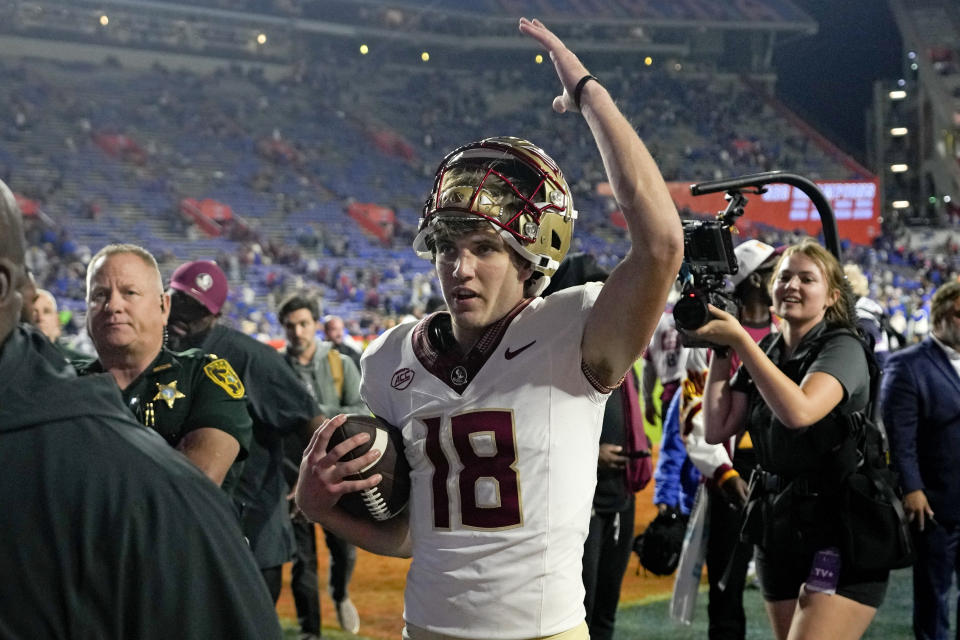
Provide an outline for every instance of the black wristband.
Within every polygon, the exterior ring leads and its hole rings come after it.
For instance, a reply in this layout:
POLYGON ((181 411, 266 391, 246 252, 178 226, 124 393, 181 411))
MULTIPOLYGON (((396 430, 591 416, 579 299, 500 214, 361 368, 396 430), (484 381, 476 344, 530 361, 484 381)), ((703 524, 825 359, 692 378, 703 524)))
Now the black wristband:
POLYGON ((587 74, 580 79, 575 88, 573 94, 573 100, 579 112, 581 108, 581 95, 585 84, 590 80, 598 82, 600 81, 593 75, 587 74))

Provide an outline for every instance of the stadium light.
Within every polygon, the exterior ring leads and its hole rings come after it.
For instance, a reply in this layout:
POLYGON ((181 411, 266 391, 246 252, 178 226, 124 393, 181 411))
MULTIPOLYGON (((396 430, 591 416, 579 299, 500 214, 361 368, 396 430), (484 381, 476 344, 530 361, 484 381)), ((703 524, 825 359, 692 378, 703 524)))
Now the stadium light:
POLYGON ((902 173, 907 172, 909 168, 907 164, 903 163, 899 163, 890 165, 890 171, 894 173, 902 173))
POLYGON ((903 200, 897 200, 892 202, 892 208, 895 209, 900 210, 904 209, 909 208, 910 205, 909 201, 903 200))
POLYGON ((908 134, 908 127, 894 127, 890 129, 890 135, 894 137, 900 137, 904 136, 908 134))
POLYGON ((99 19, 99 22, 101 26, 107 26, 109 23, 109 18, 106 14, 102 14, 99 19))
POLYGON ((361 44, 359 50, 360 54, 363 55, 367 55, 369 52, 369 48, 367 44, 361 44))
POLYGON ((430 58, 430 54, 428 52, 424 51, 425 52, 422 52, 420 57, 423 62, 428 62, 430 58))
POLYGON ((906 91, 902 90, 894 90, 890 91, 888 95, 891 100, 900 100, 905 99, 907 95, 906 91))
POLYGON ((258 44, 263 45, 267 42, 267 36, 263 33, 259 33, 256 38, 256 40, 258 44))

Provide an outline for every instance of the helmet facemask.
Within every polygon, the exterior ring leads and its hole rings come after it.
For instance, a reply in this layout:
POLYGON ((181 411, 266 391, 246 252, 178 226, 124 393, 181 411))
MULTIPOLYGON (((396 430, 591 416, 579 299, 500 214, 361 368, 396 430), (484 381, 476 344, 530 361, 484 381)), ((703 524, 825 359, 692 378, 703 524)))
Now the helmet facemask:
POLYGON ((431 195, 425 204, 414 248, 421 257, 433 259, 432 226, 437 219, 480 218, 490 222, 508 245, 533 266, 535 285, 528 294, 537 296, 547 285, 569 248, 576 215, 568 187, 559 169, 546 153, 530 143, 516 138, 492 138, 461 147, 447 156, 439 167, 431 195))

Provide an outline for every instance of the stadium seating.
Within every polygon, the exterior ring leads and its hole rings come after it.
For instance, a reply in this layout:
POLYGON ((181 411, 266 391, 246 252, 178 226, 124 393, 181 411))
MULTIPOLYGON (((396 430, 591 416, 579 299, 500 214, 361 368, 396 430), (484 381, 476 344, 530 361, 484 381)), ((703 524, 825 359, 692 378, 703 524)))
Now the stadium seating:
MULTIPOLYGON (((36 275, 60 297, 82 298, 82 261, 106 243, 135 241, 156 253, 166 274, 184 259, 209 258, 232 263, 234 321, 271 338, 280 334, 270 310, 284 294, 301 288, 323 297, 325 312, 346 316, 355 328, 362 322, 376 330, 423 303, 413 292, 415 278, 431 269, 409 251, 420 208, 442 153, 469 140, 495 135, 522 135, 544 146, 566 170, 581 214, 574 249, 596 253, 602 265, 612 266, 627 248, 624 232, 611 221, 612 203, 595 192, 604 174, 587 129, 580 121, 551 113, 548 100, 558 89, 550 68, 407 71, 403 73, 377 73, 358 58, 330 60, 298 80, 272 82, 234 67, 206 76, 158 67, 143 72, 118 66, 39 62, 0 66, 0 116, 7 125, 0 135, 0 167, 15 192, 38 203, 38 213, 31 222, 32 238, 47 256, 36 275), (391 208, 396 217, 393 239, 386 244, 364 233, 346 214, 353 201, 391 208), (217 236, 210 236, 180 214, 184 198, 209 199, 228 206, 234 215, 217 236)), ((827 179, 862 177, 797 127, 764 95, 734 76, 611 68, 602 77, 657 158, 667 179, 697 181, 779 168, 827 179)))

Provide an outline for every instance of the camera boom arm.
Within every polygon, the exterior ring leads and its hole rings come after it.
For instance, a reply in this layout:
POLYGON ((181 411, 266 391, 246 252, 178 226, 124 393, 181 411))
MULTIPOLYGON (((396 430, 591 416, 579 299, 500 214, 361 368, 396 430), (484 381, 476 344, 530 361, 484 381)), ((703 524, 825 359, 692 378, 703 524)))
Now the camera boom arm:
POLYGON ((691 195, 696 196, 725 191, 731 196, 739 195, 742 189, 748 187, 759 187, 773 183, 782 183, 797 187, 810 198, 819 214, 826 248, 842 263, 836 220, 829 202, 817 185, 810 180, 800 175, 778 171, 772 171, 726 179, 699 183, 690 186, 691 195))

